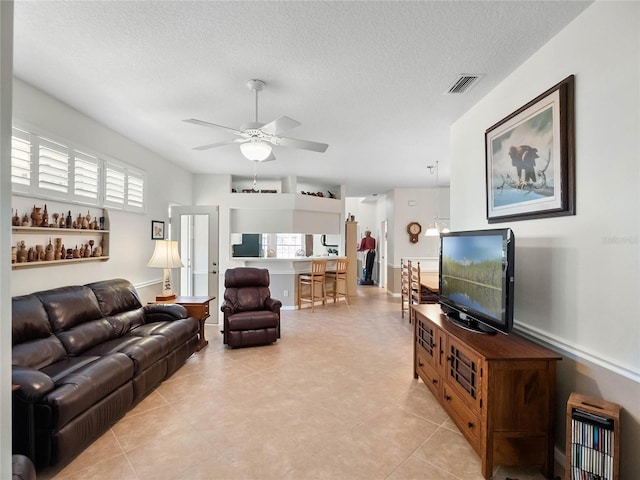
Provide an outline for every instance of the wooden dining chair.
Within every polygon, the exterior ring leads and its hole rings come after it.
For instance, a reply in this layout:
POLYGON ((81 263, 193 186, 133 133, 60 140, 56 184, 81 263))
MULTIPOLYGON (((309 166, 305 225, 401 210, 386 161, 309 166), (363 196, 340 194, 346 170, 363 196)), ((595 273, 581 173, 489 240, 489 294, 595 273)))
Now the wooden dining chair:
POLYGON ((409 311, 410 297, 410 274, 409 270, 410 260, 401 259, 401 315, 404 319, 405 313, 409 311))
POLYGON ((316 300, 320 299, 323 305, 326 305, 327 296, 326 293, 326 271, 327 259, 313 259, 311 263, 311 272, 299 274, 298 279, 298 309, 301 309, 302 302, 310 302, 313 313, 316 300))
POLYGON ((349 304, 349 294, 347 276, 347 272, 349 260, 346 258, 338 258, 336 261, 335 271, 326 272, 326 278, 333 291, 331 291, 334 303, 338 300, 340 296, 344 297, 347 304, 349 304))

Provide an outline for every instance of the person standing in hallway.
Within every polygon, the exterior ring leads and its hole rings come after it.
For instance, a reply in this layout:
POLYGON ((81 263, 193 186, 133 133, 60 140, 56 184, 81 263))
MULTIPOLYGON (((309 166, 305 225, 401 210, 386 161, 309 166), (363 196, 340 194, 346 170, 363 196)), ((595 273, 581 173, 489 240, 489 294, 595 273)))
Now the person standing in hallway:
POLYGON ((376 243, 375 238, 371 236, 371 231, 366 229, 365 235, 361 240, 358 251, 364 252, 365 270, 364 268, 363 277, 360 283, 366 285, 372 285, 373 283, 372 278, 373 262, 374 264, 376 243))

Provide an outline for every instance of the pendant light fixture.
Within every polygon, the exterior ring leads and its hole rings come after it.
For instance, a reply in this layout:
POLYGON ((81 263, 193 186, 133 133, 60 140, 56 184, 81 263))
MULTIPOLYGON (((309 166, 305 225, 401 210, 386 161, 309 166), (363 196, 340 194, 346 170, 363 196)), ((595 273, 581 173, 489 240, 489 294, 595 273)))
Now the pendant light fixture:
POLYGON ((447 232, 450 230, 444 225, 439 225, 439 203, 440 205, 439 197, 440 197, 438 189, 439 187, 439 183, 438 160, 435 165, 428 165, 429 173, 433 174, 435 170, 436 178, 436 216, 433 223, 429 225, 425 232, 425 236, 430 236, 432 237, 439 236, 441 232, 447 232))

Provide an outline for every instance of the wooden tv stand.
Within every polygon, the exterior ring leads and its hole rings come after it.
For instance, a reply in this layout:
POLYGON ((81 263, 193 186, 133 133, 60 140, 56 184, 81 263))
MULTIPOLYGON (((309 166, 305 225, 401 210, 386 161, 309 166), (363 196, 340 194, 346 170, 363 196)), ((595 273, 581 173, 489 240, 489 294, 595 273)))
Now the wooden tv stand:
POLYGON ((420 377, 435 396, 479 456, 482 463, 482 474, 486 480, 492 478, 494 465, 540 465, 545 478, 553 478, 554 454, 554 408, 556 384, 556 362, 562 358, 556 353, 514 334, 485 335, 467 331, 451 323, 445 316, 438 305, 410 305, 414 313, 414 378, 420 377))

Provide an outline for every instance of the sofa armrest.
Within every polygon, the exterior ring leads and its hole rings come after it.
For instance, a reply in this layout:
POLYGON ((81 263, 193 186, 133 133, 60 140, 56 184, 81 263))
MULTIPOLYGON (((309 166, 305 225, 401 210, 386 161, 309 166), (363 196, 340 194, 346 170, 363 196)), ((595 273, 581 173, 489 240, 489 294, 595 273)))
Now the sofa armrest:
POLYGON ((19 399, 27 403, 34 403, 48 393, 54 390, 55 386, 54 382, 49 376, 42 372, 32 368, 17 366, 12 366, 12 384, 20 386, 14 393, 19 399))
POLYGON ((279 300, 270 297, 266 299, 265 303, 265 307, 269 309, 274 312, 278 312, 281 308, 283 303, 279 300))
POLYGON ((220 307, 221 311, 225 314, 225 316, 231 315, 236 312, 233 306, 233 305, 224 300, 220 307))
POLYGON ((148 304, 144 306, 145 323, 159 322, 164 321, 172 321, 187 318, 189 317, 187 310, 184 306, 177 304, 148 304))

